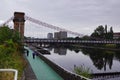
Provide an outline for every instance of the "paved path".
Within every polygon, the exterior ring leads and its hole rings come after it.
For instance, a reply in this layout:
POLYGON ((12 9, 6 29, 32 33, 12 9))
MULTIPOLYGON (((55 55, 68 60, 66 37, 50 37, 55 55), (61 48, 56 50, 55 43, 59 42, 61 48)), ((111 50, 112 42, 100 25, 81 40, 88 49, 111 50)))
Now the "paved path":
POLYGON ((33 71, 35 74, 38 80, 64 80, 50 67, 42 60, 37 56, 36 55, 34 60, 32 55, 33 51, 26 47, 25 48, 29 50, 29 55, 25 57, 28 59, 28 60, 30 64, 32 69, 33 69, 33 71))
POLYGON ((28 65, 25 70, 25 79, 24 78, 20 80, 36 80, 37 80, 35 75, 30 65, 28 65))

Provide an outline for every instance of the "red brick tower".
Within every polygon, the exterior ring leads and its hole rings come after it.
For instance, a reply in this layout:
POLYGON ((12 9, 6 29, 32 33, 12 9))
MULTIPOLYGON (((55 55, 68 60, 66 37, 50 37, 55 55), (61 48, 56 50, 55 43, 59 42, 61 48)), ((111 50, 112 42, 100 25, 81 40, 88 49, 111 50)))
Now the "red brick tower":
POLYGON ((13 18, 14 26, 14 30, 18 31, 19 33, 20 31, 20 35, 22 36, 23 39, 24 37, 24 24, 25 20, 24 17, 25 13, 21 12, 14 12, 14 20, 13 18))

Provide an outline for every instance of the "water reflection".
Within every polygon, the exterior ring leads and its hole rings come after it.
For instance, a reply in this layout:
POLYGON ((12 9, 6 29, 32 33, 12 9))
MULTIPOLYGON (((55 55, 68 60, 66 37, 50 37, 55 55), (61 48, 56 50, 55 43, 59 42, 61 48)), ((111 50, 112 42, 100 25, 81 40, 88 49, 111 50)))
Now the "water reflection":
POLYGON ((92 69, 94 73, 109 72, 116 72, 116 71, 120 72, 119 68, 120 64, 120 51, 105 50, 104 48, 104 50, 100 49, 96 49, 92 48, 94 49, 82 48, 77 48, 69 46, 70 47, 66 46, 68 47, 53 47, 55 48, 50 50, 54 50, 50 52, 53 53, 49 56, 45 56, 51 59, 67 69, 71 70, 71 72, 74 67, 74 65, 79 65, 77 66, 85 64, 85 66, 90 67, 90 69, 92 69), (53 54, 57 54, 56 53, 60 55, 55 55, 53 54), (61 57, 60 57, 61 55, 65 55, 61 57))
POLYGON ((101 70, 103 67, 105 72, 106 71, 106 67, 108 64, 110 70, 112 67, 113 61, 114 55, 115 57, 115 52, 113 51, 102 50, 96 49, 82 49, 83 54, 89 55, 90 59, 91 59, 95 67, 100 70, 101 70))
POLYGON ((67 51, 67 48, 54 48, 54 53, 56 53, 60 55, 66 55, 67 51))
MULTIPOLYGON (((81 49, 82 53, 89 56, 93 63, 96 68, 100 70, 103 69, 105 70, 103 71, 106 71, 106 67, 109 66, 109 69, 112 69, 113 61, 113 60, 117 60, 120 61, 120 53, 119 55, 120 51, 118 50, 113 50, 99 49, 94 48, 90 49, 86 48, 83 48, 81 49)), ((80 50, 78 49, 74 49, 73 47, 73 49, 77 54, 80 50)))

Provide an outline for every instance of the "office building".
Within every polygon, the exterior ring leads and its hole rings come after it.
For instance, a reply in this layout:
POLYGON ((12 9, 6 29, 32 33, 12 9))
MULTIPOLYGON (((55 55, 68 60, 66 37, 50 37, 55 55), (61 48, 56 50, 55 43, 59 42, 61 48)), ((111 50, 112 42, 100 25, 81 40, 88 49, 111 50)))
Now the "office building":
POLYGON ((63 31, 59 31, 61 32, 55 32, 54 34, 54 38, 57 39, 63 39, 67 38, 67 32, 63 31))
POLYGON ((53 39, 53 33, 48 33, 47 36, 48 39, 53 39))

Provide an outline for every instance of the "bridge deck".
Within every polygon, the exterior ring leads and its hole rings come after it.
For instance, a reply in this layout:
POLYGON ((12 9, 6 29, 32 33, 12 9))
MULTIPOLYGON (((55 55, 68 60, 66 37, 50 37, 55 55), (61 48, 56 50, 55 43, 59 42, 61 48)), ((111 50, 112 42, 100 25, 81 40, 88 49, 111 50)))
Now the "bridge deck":
POLYGON ((36 56, 34 60, 32 54, 33 51, 26 47, 25 48, 29 50, 29 55, 25 57, 28 59, 28 60, 36 76, 38 80, 64 80, 50 67, 42 60, 37 56, 36 56))

